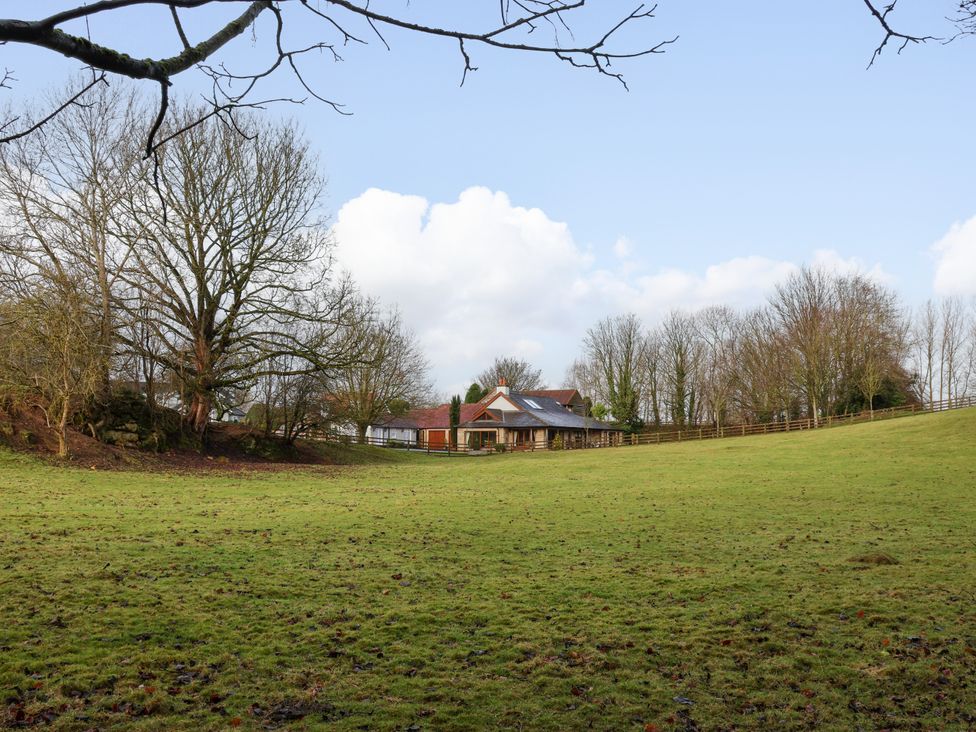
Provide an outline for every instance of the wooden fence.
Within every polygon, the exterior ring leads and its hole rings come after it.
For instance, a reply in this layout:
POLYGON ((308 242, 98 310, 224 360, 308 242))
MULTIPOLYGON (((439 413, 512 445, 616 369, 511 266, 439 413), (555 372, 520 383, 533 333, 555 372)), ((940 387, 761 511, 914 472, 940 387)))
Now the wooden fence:
POLYGON ((690 426, 683 428, 668 427, 660 430, 618 435, 610 444, 595 435, 591 437, 585 435, 570 439, 563 437, 515 446, 509 444, 473 449, 466 445, 451 445, 404 442, 331 434, 317 434, 313 439, 346 444, 363 444, 392 449, 398 449, 443 456, 482 456, 512 452, 526 452, 540 450, 571 450, 661 444, 790 432, 817 429, 945 411, 976 406, 976 395, 937 402, 927 405, 911 405, 847 414, 764 423, 690 426))

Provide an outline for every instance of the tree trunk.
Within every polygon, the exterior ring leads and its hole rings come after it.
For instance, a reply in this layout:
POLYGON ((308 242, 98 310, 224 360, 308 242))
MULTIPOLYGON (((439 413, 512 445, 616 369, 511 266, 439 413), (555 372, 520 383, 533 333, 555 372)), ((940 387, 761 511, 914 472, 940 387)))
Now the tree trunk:
POLYGON ((101 317, 99 338, 101 367, 100 382, 101 393, 97 396, 103 400, 107 398, 111 391, 110 366, 110 356, 112 349, 113 330, 112 325, 112 303, 107 271, 104 259, 104 255, 100 253, 98 260, 98 277, 100 292, 101 317))
POLYGON ((210 359, 211 353, 210 344, 204 335, 198 335, 194 344, 195 378, 193 382, 193 392, 189 409, 185 418, 185 422, 190 429, 202 439, 205 435, 209 422, 213 399, 212 380, 210 368, 210 359))
POLYGON ((206 431, 209 421, 209 416, 211 409, 211 398, 209 392, 198 391, 194 392, 191 401, 189 409, 184 419, 187 426, 196 434, 202 438, 206 431))
POLYGON ((368 423, 356 422, 357 433, 358 439, 361 444, 365 444, 366 440, 366 435, 368 427, 368 423))
POLYGON ((61 408, 61 413, 59 419, 57 434, 58 440, 58 456, 62 458, 68 457, 67 434, 67 427, 70 414, 70 399, 65 399, 61 408))

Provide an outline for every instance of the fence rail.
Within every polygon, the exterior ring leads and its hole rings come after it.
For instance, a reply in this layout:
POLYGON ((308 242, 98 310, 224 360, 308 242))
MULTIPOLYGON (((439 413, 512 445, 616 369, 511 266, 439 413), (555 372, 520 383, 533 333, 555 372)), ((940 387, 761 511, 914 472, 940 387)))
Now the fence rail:
POLYGON ((516 444, 487 445, 475 449, 465 445, 388 440, 380 438, 367 438, 329 433, 314 434, 311 439, 349 445, 359 444, 445 456, 481 456, 513 452, 527 452, 539 450, 573 450, 660 444, 771 434, 817 429, 945 411, 976 406, 976 395, 935 402, 927 405, 911 405, 816 418, 809 418, 765 423, 689 426, 682 428, 671 427, 664 429, 639 433, 613 435, 611 439, 599 433, 571 438, 561 437, 554 439, 516 444))

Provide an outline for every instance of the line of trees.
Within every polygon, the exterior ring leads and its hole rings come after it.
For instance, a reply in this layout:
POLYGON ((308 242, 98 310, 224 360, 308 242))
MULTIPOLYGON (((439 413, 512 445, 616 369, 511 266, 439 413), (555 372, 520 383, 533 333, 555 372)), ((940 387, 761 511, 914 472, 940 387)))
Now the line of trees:
POLYGON ((73 106, 34 133, 0 148, 0 336, 6 344, 0 356, 0 385, 9 397, 43 410, 66 455, 67 424, 80 421, 97 437, 105 425, 86 418, 101 411, 121 384, 143 393, 151 407, 162 401, 179 410, 185 432, 202 441, 214 414, 255 400, 262 407, 257 416, 264 429, 293 440, 325 417, 362 423, 397 400, 421 400, 430 389, 422 377, 427 368, 414 337, 394 314, 385 314, 335 267, 328 230, 319 212, 324 183, 317 160, 302 135, 291 125, 240 114, 230 124, 212 117, 200 122, 201 111, 188 104, 174 112, 165 126, 157 160, 146 160, 130 130, 146 114, 143 100, 129 93, 104 87, 85 104, 73 106))
POLYGON ((777 287, 765 306, 743 313, 724 306, 712 306, 695 313, 671 311, 661 323, 650 329, 634 314, 606 318, 589 329, 583 341, 583 354, 570 368, 566 382, 606 406, 612 417, 632 430, 781 421, 798 418, 822 419, 830 415, 915 403, 926 404, 968 396, 976 386, 976 304, 953 298, 927 303, 914 314, 904 311, 893 291, 861 275, 843 275, 816 268, 802 268, 777 287))

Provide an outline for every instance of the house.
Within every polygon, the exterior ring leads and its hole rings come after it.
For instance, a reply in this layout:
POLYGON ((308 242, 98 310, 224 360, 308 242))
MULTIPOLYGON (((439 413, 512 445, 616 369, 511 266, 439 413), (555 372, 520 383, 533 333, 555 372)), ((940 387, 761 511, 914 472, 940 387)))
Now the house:
MULTIPOLYGON (((419 444, 432 449, 444 449, 450 440, 450 404, 444 404, 433 408, 411 410, 406 416, 414 421, 417 427, 419 444)), ((481 404, 461 404, 460 424, 472 419, 480 412, 481 404)), ((458 444, 464 444, 461 440, 459 435, 458 444)))
POLYGON ((585 404, 576 390, 563 390, 524 392, 514 392, 502 381, 495 390, 476 405, 477 412, 467 420, 463 416, 458 432, 458 441, 476 449, 502 444, 512 449, 522 449, 552 445, 555 440, 566 446, 581 445, 591 446, 619 444, 623 434, 619 428, 583 415, 573 409, 585 404))
MULTIPOLYGON (((389 442, 417 445, 425 448, 442 449, 446 447, 450 439, 450 404, 444 404, 436 407, 414 409, 399 417, 388 416, 367 428, 367 437, 372 444, 389 444, 389 442)), ((478 413, 480 404, 461 404, 461 422, 468 420, 478 413)))
POLYGON ((406 445, 418 445, 418 428, 416 422, 407 416, 391 416, 376 424, 368 426, 366 436, 370 444, 389 445, 401 444, 406 445))
MULTIPOLYGON (((577 390, 571 389, 514 392, 503 382, 477 404, 462 404, 456 445, 478 450, 505 444, 510 449, 545 448, 558 439, 565 446, 594 446, 620 444, 622 431, 614 426, 585 416, 586 404, 577 390)), ((367 428, 367 436, 372 444, 398 443, 436 450, 445 449, 451 440, 450 403, 435 407, 414 409, 402 416, 386 418, 367 428)))

